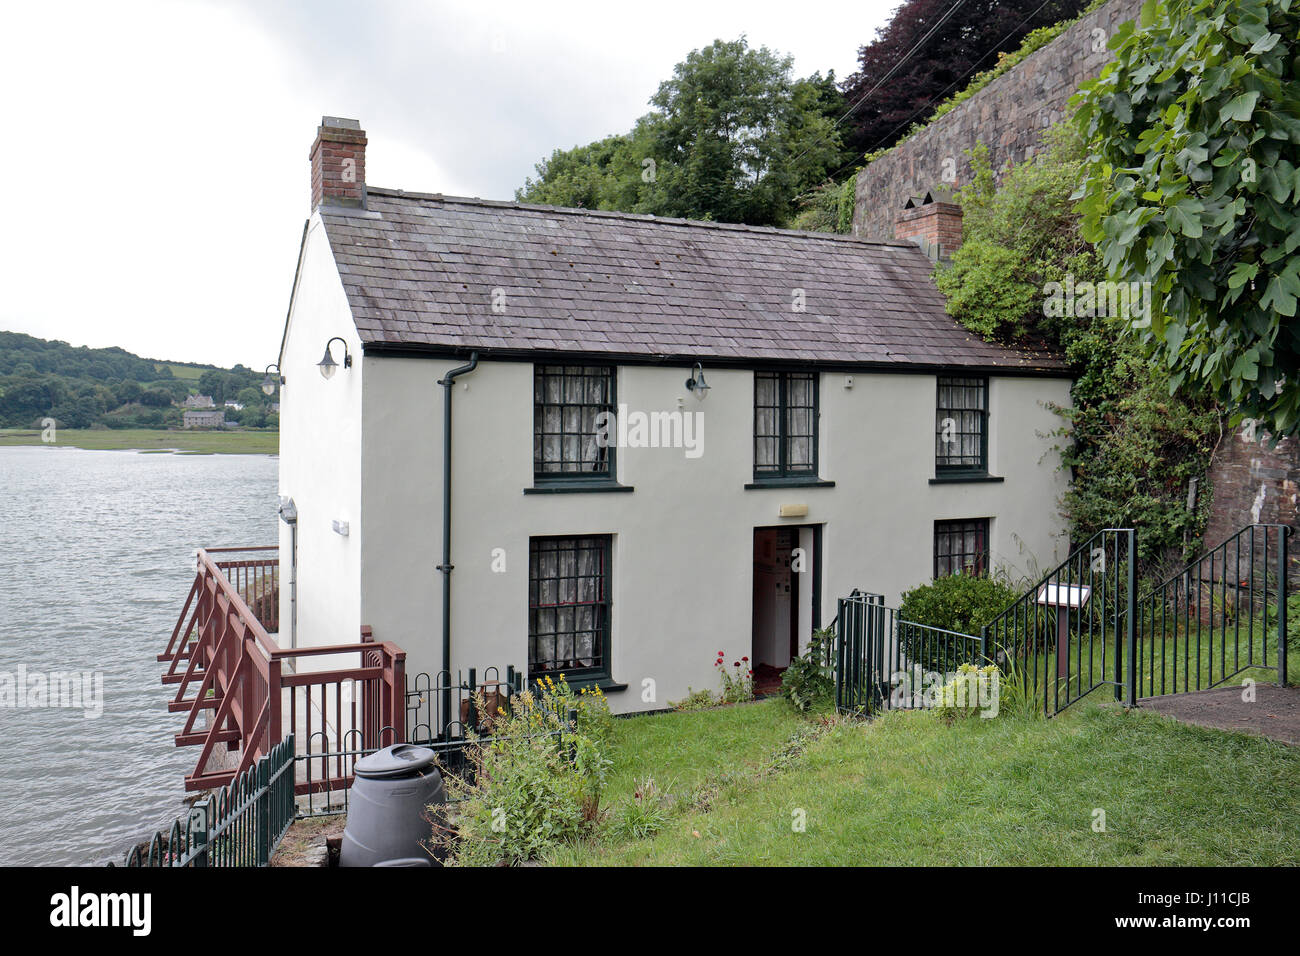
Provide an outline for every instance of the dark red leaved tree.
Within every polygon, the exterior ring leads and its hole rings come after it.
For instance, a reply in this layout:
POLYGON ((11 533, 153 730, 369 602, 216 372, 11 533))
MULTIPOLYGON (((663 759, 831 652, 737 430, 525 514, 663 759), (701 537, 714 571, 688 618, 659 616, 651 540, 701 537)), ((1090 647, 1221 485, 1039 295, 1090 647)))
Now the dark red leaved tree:
MULTIPOLYGON (((925 119, 940 102, 963 88, 971 76, 995 66, 999 52, 1013 52, 1031 30, 1076 17, 1090 0, 965 0, 952 16, 916 51, 898 73, 866 99, 844 124, 846 145, 863 154, 891 145, 916 122, 925 119)), ((922 38, 957 0, 905 0, 885 27, 881 28, 874 40, 859 49, 859 70, 844 81, 842 88, 850 105, 859 102, 922 38)))

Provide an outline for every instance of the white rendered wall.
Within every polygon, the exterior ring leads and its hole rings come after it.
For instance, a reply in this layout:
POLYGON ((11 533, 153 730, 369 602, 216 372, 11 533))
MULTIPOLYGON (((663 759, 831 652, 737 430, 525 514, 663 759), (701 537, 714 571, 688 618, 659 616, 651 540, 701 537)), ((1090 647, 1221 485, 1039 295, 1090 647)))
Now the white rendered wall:
MULTIPOLYGON (((618 450, 619 479, 635 492, 525 495, 532 482, 532 365, 486 361, 457 384, 454 401, 452 600, 453 670, 527 664, 528 539, 536 535, 613 534, 612 677, 630 687, 609 697, 617 711, 663 708, 693 688, 714 687, 713 660, 720 649, 729 660, 750 653, 753 528, 782 524, 777 512, 782 504, 806 504, 809 513, 788 523, 825 525, 821 621, 832 618, 836 599, 855 587, 884 593, 889 601, 931 576, 934 520, 991 517, 990 546, 993 563, 1022 571, 1064 557, 1058 501, 1067 484, 1047 434, 1061 424, 1046 403, 1069 403, 1066 380, 995 377, 991 383, 990 470, 1004 482, 933 485, 936 382, 932 375, 854 373, 851 390, 841 372, 821 375, 821 478, 836 482, 835 488, 743 489, 752 478, 753 379, 750 371, 706 369, 712 391, 701 403, 682 386, 689 370, 679 367, 626 367, 619 369, 618 400, 632 410, 672 411, 683 397, 685 410, 704 412, 704 454, 692 460, 681 449, 635 448, 618 450), (493 571, 494 548, 505 552, 505 573, 493 571)), ((442 373, 463 361, 368 356, 363 360, 365 424, 360 460, 366 532, 362 544, 360 620, 408 651, 408 673, 440 668, 440 558, 442 373)), ((326 588, 351 588, 355 570, 347 564, 326 588)), ((327 573, 325 561, 313 558, 313 572, 327 573)))
MULTIPOLYGON (((317 216, 312 217, 279 367, 287 380, 280 393, 280 495, 292 497, 298 508, 297 646, 357 643, 362 620, 360 596, 362 428, 361 405, 363 364, 360 360, 360 344, 328 241, 317 216), (332 351, 340 366, 331 381, 324 380, 317 369, 327 340, 336 335, 344 338, 354 359, 352 368, 342 368, 343 349, 335 342, 332 351), (333 520, 348 521, 349 536, 341 536, 331 528, 333 520)), ((281 644, 288 647, 290 614, 290 532, 282 521, 279 540, 282 570, 280 600, 281 644)), ((328 666, 340 666, 343 662, 333 659, 328 666)))

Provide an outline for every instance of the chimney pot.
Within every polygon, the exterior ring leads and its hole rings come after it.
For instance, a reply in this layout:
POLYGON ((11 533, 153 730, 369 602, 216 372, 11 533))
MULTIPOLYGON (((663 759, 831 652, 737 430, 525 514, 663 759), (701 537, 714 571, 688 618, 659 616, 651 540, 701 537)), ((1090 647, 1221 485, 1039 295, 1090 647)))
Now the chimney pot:
POLYGON ((311 207, 313 211, 322 204, 365 209, 366 204, 365 165, 366 134, 357 120, 331 116, 323 116, 311 149, 311 207))

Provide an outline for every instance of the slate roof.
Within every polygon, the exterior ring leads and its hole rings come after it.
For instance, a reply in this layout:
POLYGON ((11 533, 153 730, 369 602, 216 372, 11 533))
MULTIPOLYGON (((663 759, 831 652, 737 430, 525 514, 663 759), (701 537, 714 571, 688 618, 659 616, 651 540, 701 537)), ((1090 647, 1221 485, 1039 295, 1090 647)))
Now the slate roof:
POLYGON ((438 351, 579 353, 623 358, 834 363, 854 365, 951 366, 1061 372, 1064 363, 1047 353, 991 345, 964 330, 944 310, 943 299, 930 278, 933 265, 916 246, 832 235, 410 193, 370 187, 365 210, 321 206, 322 218, 363 345, 438 351), (803 289, 805 311, 791 309, 797 289, 803 289))

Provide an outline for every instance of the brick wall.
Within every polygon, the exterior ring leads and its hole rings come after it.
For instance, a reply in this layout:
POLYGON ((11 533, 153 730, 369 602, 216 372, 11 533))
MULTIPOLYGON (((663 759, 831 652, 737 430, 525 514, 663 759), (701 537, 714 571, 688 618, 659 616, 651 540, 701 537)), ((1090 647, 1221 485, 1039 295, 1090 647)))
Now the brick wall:
POLYGON ((1082 82, 1097 75, 1111 55, 1104 45, 1119 24, 1138 16, 1141 0, 1111 0, 963 103, 864 169, 857 178, 853 233, 866 238, 887 239, 894 237, 894 219, 909 197, 966 184, 971 172, 964 153, 982 141, 988 148, 994 169, 1025 161, 1038 148, 1041 131, 1065 118, 1068 100, 1082 82))
MULTIPOLYGON (((1225 540, 1242 527, 1251 523, 1280 523, 1295 528, 1300 527, 1300 442, 1293 438, 1283 439, 1273 450, 1258 435, 1252 440, 1246 430, 1239 428, 1223 439, 1207 471, 1212 495, 1205 545, 1212 547, 1225 540)), ((1299 547, 1293 542, 1292 552, 1299 547)))

